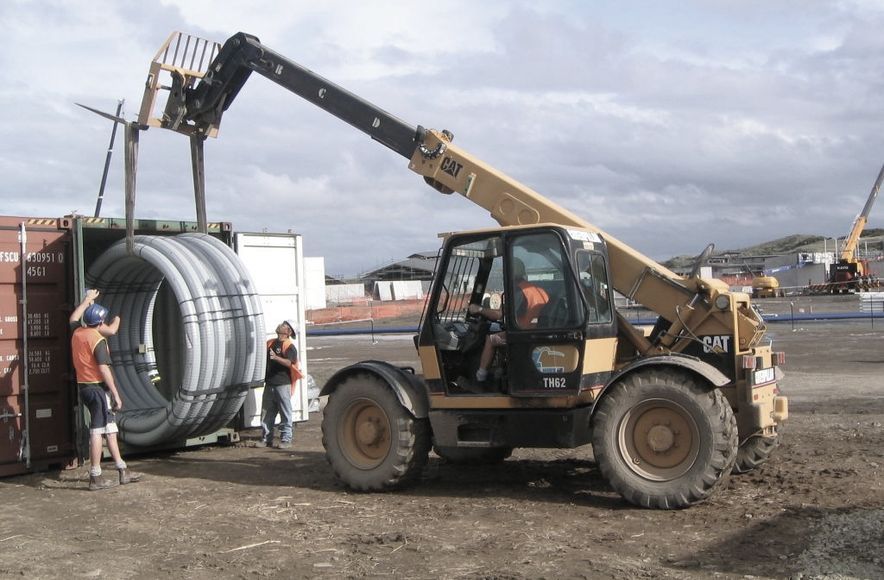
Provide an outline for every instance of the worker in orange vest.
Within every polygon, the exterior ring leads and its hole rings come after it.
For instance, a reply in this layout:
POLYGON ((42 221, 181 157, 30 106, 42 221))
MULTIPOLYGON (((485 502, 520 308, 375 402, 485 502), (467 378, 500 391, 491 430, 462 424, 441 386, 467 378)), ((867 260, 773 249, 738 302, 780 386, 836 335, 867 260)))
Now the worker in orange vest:
POLYGON ((94 301, 100 295, 98 290, 90 289, 83 300, 70 315, 69 321, 74 329, 71 340, 71 345, 80 401, 90 412, 90 437, 89 441, 90 469, 89 491, 95 491, 113 487, 117 483, 103 478, 100 464, 104 437, 118 473, 119 484, 127 484, 141 480, 141 474, 130 471, 121 456, 117 440, 118 429, 114 413, 121 410, 123 405, 110 367, 111 359, 106 339, 118 331, 120 324, 119 316, 114 317, 110 324, 105 323, 109 310, 94 301))
POLYGON ((284 321, 276 327, 276 338, 267 341, 267 362, 264 391, 262 401, 262 439, 256 446, 269 448, 273 444, 276 416, 280 415, 280 441, 278 447, 282 449, 292 448, 293 428, 292 398, 295 393, 297 382, 303 376, 299 369, 297 349, 292 339, 296 329, 291 323, 284 321))

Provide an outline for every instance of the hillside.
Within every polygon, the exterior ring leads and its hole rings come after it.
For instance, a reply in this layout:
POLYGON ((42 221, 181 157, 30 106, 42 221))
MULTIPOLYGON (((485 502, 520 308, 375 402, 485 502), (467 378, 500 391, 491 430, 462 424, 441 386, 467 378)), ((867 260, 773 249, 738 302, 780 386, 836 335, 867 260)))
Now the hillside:
MULTIPOLYGON (((752 256, 806 252, 813 252, 832 251, 832 238, 817 235, 797 234, 787 236, 752 246, 734 250, 715 251, 712 255, 734 254, 752 256)), ((870 250, 875 249, 884 250, 884 228, 867 228, 860 239, 860 244, 866 244, 870 250)), ((662 264, 668 268, 677 270, 687 268, 693 265, 696 256, 681 255, 672 258, 662 264)))

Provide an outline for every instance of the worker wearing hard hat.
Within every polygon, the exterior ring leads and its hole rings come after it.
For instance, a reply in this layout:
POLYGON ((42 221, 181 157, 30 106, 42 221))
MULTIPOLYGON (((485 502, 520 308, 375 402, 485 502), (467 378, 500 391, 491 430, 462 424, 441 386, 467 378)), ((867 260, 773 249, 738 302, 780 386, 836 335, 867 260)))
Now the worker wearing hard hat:
POLYGON ((72 313, 68 321, 75 327, 71 341, 72 355, 77 378, 79 398, 90 414, 90 437, 89 441, 90 467, 89 490, 94 491, 113 487, 117 483, 103 478, 100 464, 104 437, 118 473, 119 484, 126 484, 138 481, 142 475, 131 471, 121 456, 117 440, 117 429, 115 415, 123 406, 110 366, 111 360, 106 338, 117 333, 120 325, 120 317, 116 317, 107 325, 108 309, 94 301, 100 295, 98 290, 90 289, 83 300, 72 313))

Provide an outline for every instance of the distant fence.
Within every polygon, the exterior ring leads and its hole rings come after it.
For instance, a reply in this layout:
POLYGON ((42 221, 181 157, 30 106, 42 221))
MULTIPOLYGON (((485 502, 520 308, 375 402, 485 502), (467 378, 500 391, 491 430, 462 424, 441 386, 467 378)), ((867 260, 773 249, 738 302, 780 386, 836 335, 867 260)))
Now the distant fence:
POLYGON ((884 312, 884 292, 865 292, 860 294, 860 311, 872 313, 884 312))
POLYGON ((415 320, 419 319, 423 309, 424 300, 404 300, 388 302, 377 302, 371 301, 361 304, 335 306, 322 309, 306 311, 307 324, 316 325, 332 324, 346 322, 355 322, 410 317, 415 320))
MULTIPOLYGON (((409 316, 419 318, 424 301, 403 301, 398 303, 371 303, 367 305, 332 308, 308 312, 307 336, 324 336, 366 334, 415 334, 419 328, 415 325, 375 327, 374 322, 385 318, 409 316), (342 322, 367 323, 365 327, 335 328, 323 328, 323 326, 342 322)), ((860 301, 859 310, 847 312, 794 312, 761 315, 765 323, 789 323, 793 324, 807 322, 847 322, 861 320, 870 321, 874 329, 875 320, 884 319, 884 292, 868 293, 859 293, 860 301)), ((640 316, 626 317, 632 325, 653 325, 657 318, 640 316)))

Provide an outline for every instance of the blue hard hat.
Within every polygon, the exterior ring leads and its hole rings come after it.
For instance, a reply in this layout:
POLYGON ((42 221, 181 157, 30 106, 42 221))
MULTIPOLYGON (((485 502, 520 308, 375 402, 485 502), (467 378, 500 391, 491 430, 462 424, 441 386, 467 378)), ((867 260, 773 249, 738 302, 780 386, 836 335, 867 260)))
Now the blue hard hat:
POLYGON ((91 327, 93 326, 97 326, 104 322, 109 312, 107 308, 97 303, 91 304, 93 305, 88 306, 83 315, 83 320, 86 325, 91 327))

